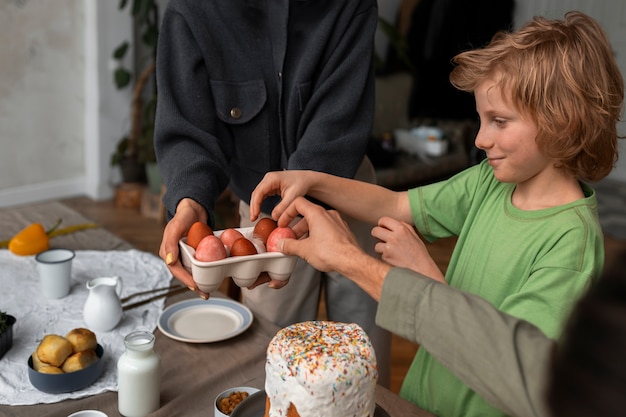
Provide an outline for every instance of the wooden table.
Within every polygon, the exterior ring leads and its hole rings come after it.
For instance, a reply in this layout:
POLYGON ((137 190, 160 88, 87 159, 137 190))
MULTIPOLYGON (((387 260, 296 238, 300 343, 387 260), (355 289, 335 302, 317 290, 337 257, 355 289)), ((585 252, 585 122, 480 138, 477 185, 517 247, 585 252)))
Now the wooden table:
MULTIPOLYGON (((261 318, 255 317, 251 327, 240 335, 226 341, 203 344, 193 344, 176 341, 155 330, 156 339, 155 348, 161 358, 162 367, 161 390, 161 408, 149 416, 164 416, 213 416, 213 399, 220 391, 237 386, 250 386, 263 389, 265 377, 265 354, 268 343, 278 329, 276 325, 261 318)), ((0 405, 0 416, 56 417, 68 415, 79 410, 96 409, 103 411, 110 417, 118 416, 116 392, 108 392, 76 400, 68 400, 57 403, 22 406, 0 405)), ((23 208, 0 210, 0 240, 6 239, 29 223, 62 215, 66 226, 88 220, 61 204, 52 202, 23 208)), ((126 249, 131 246, 103 229, 92 229, 55 239, 54 243, 77 250, 84 249, 106 250, 111 249, 126 249)), ((391 417, 412 416, 422 417, 431 415, 404 400, 385 388, 378 386, 376 393, 377 404, 385 410, 391 417)), ((191 291, 167 298, 166 306, 195 296, 191 291)))

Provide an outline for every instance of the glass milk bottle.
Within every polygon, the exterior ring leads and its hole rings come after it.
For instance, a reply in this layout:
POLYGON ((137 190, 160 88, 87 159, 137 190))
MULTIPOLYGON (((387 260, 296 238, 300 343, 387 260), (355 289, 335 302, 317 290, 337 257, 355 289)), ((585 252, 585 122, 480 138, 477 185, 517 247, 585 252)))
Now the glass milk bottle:
POLYGON ((145 331, 136 331, 127 335, 124 340, 126 351, 122 354, 117 363, 118 377, 118 408, 121 415, 125 417, 142 417, 160 408, 160 359, 154 348, 155 337, 152 333, 145 331))

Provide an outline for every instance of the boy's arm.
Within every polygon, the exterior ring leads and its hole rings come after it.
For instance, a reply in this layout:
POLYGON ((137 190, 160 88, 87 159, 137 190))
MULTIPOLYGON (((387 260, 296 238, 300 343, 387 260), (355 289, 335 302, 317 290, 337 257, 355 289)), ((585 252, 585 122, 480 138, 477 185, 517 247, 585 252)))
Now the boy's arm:
POLYGON ((279 219, 292 202, 298 197, 309 196, 325 203, 338 211, 355 219, 371 224, 376 224, 381 217, 388 216, 413 224, 407 192, 396 192, 377 185, 314 171, 290 171, 268 172, 252 193, 250 203, 251 220, 255 220, 259 214, 262 201, 267 197, 273 195, 280 195, 282 199, 272 212, 272 218, 279 219))

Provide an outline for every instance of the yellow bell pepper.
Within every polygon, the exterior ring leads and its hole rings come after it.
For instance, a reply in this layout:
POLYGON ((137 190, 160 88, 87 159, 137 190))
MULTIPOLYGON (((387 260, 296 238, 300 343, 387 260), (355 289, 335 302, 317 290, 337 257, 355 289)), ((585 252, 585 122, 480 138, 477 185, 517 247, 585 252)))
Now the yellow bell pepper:
POLYGON ((34 255, 49 249, 50 245, 49 240, 49 233, 53 232, 58 227, 61 222, 60 218, 53 227, 47 231, 44 228, 40 223, 33 223, 23 229, 18 233, 9 241, 8 248, 14 254, 23 256, 30 255, 34 255))
POLYGON ((59 219, 56 224, 47 231, 45 231, 43 226, 39 223, 33 223, 22 230, 9 240, 0 241, 0 248, 8 248, 13 254, 25 256, 37 254, 46 250, 50 247, 49 239, 53 237, 72 233, 76 231, 100 227, 94 223, 88 223, 72 225, 67 227, 58 229, 62 219, 59 219))

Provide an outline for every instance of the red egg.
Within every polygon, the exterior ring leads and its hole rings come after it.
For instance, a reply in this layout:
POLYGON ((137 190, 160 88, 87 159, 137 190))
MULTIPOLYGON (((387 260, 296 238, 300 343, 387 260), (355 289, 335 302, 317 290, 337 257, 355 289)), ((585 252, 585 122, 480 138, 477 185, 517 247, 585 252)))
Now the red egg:
POLYGON ((223 243, 219 238, 214 235, 208 235, 201 240, 198 245, 195 253, 195 257, 198 261, 207 262, 215 261, 223 259, 227 257, 226 249, 223 243))
POLYGON ((243 237, 236 240, 232 245, 230 251, 230 256, 239 256, 252 255, 257 254, 257 250, 252 242, 246 238, 243 237))
POLYGON ((277 227, 277 223, 273 219, 269 218, 261 218, 254 227, 253 233, 253 237, 257 238, 265 245, 267 241, 269 234, 277 227))
POLYGON ((277 227, 270 233, 268 237, 266 246, 268 252, 279 252, 278 246, 278 242, 286 238, 291 238, 295 239, 296 237, 295 232, 289 227, 277 227))

